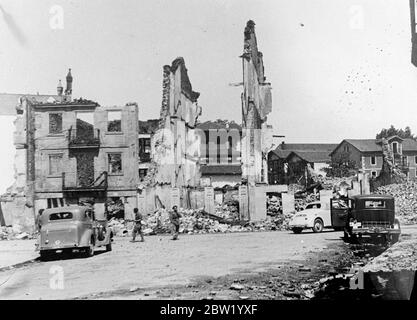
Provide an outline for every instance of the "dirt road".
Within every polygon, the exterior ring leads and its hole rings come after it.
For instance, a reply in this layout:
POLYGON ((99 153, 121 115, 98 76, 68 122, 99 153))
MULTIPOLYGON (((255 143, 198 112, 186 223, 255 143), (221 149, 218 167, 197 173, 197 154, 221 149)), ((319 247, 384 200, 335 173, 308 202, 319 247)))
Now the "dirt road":
POLYGON ((146 237, 146 242, 130 243, 128 238, 117 238, 114 243, 113 251, 108 253, 97 251, 93 258, 72 257, 67 259, 44 262, 38 261, 16 269, 0 272, 0 299, 68 299, 80 297, 93 297, 105 294, 108 296, 117 295, 122 292, 191 284, 202 277, 218 277, 242 273, 256 274, 290 261, 303 260, 307 254, 321 250, 334 243, 342 243, 340 232, 327 231, 321 234, 315 234, 308 232, 298 235, 286 231, 276 232, 225 234, 187 235, 181 236, 179 241, 173 241, 167 236, 154 236, 146 237))

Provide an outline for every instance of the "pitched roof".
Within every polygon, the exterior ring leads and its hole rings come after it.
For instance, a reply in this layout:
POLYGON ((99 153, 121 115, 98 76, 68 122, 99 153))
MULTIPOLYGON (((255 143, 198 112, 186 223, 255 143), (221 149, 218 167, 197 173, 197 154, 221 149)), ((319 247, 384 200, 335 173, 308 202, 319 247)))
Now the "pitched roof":
POLYGON ((204 165, 200 167, 201 171, 201 175, 241 175, 242 173, 241 166, 239 165, 204 165))
POLYGON ((282 143, 273 151, 278 157, 282 158, 286 158, 293 152, 299 155, 300 157, 309 162, 325 162, 330 161, 330 153, 339 145, 337 144, 300 144, 296 143, 292 144, 282 143))
MULTIPOLYGON (((347 142, 362 152, 382 152, 381 144, 381 140, 379 139, 346 139, 341 142, 345 141, 347 142)), ((409 138, 404 138, 402 142, 402 151, 404 152, 413 151, 417 151, 417 141, 414 140, 409 138)), ((395 137, 389 137, 390 140, 395 137)))
POLYGON ((311 163, 325 163, 330 161, 331 159, 328 151, 293 151, 286 157, 288 158, 292 156, 292 155, 296 155, 303 159, 304 160, 311 163))
POLYGON ((380 152, 381 150, 381 145, 377 144, 377 140, 375 139, 345 139, 344 141, 348 142, 350 144, 362 152, 380 152))
POLYGON ((201 123, 200 123, 195 127, 201 130, 207 130, 214 129, 216 130, 221 129, 225 129, 229 130, 232 129, 236 129, 240 131, 242 130, 240 125, 236 122, 232 121, 218 119, 215 121, 208 121, 201 123))

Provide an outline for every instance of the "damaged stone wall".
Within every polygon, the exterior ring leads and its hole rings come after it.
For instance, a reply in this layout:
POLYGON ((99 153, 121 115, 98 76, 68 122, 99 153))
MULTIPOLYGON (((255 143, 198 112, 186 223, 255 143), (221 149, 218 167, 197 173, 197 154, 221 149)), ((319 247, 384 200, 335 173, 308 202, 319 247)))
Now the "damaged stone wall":
POLYGON ((241 57, 243 61, 243 82, 242 105, 242 168, 243 178, 247 179, 249 185, 253 186, 257 183, 267 183, 267 153, 272 147, 272 126, 267 125, 267 116, 272 110, 272 103, 271 84, 267 83, 264 75, 263 54, 258 50, 255 32, 255 23, 250 20, 247 23, 244 33, 244 52, 241 57))
POLYGON ((199 93, 192 90, 192 87, 185 64, 184 59, 180 57, 174 60, 170 66, 166 65, 163 69, 163 86, 162 103, 160 115, 160 125, 152 140, 154 153, 152 159, 156 166, 153 177, 153 184, 157 184, 161 185, 166 184, 175 187, 190 187, 197 186, 200 180, 198 160, 199 159, 198 136, 194 131, 198 118, 201 114, 201 108, 197 102, 199 93))

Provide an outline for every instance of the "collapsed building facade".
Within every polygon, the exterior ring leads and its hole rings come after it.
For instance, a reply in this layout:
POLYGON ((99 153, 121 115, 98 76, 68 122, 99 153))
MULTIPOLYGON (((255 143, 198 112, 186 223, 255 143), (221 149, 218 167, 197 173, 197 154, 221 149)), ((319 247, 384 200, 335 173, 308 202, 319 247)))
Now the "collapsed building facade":
POLYGON ((67 87, 64 94, 61 82, 57 88, 57 95, 43 102, 38 102, 23 96, 17 108, 16 129, 14 142, 16 149, 15 174, 16 180, 7 196, 2 199, 3 212, 8 218, 7 224, 18 224, 28 229, 33 228, 36 214, 41 209, 64 206, 72 204, 87 203, 94 205, 96 212, 103 213, 106 209, 107 198, 122 197, 127 212, 132 212, 137 203, 138 167, 137 163, 138 145, 137 135, 138 129, 138 106, 132 103, 122 107, 103 107, 93 101, 82 99, 72 99, 72 76, 70 71, 67 77, 67 87))

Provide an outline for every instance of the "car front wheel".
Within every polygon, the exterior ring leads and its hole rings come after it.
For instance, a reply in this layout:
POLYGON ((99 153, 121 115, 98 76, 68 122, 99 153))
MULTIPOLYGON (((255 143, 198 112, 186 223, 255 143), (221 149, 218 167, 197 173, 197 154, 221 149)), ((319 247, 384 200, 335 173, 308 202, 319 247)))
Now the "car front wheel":
POLYGON ((313 229, 312 227, 313 232, 318 233, 322 232, 324 227, 322 220, 318 219, 317 218, 314 222, 314 224, 313 229))

